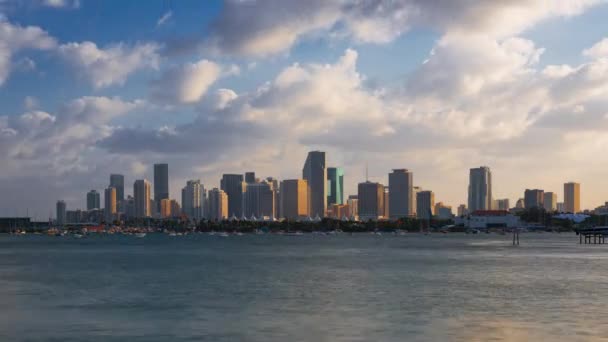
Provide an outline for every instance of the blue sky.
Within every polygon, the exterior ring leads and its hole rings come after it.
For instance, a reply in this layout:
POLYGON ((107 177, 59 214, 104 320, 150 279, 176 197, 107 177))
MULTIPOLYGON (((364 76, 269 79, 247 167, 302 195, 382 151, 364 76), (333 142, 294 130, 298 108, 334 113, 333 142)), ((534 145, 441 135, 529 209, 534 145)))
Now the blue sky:
POLYGON ((107 1, 43 0, 27 2, 0 0, 0 50, 5 60, 0 59, 0 138, 0 151, 6 161, 0 168, 0 191, 16 192, 15 184, 42 187, 44 194, 38 201, 19 195, 15 201, 0 203, 0 208, 9 212, 31 205, 39 213, 46 212, 58 198, 67 199, 69 207, 80 207, 89 188, 104 189, 110 172, 125 173, 128 184, 136 178, 151 177, 151 164, 163 161, 171 163, 173 198, 187 179, 200 178, 207 187, 217 187, 222 172, 256 171, 263 176, 298 178, 308 149, 327 150, 330 164, 346 167, 346 192, 353 192, 368 162, 372 178, 385 183, 389 169, 407 167, 414 171, 416 184, 436 192, 436 198, 455 206, 466 201, 467 168, 488 164, 495 172, 495 194, 516 201, 528 186, 561 193, 562 182, 577 180, 583 184, 583 205, 591 208, 603 203, 601 172, 603 160, 588 160, 608 146, 604 135, 608 93, 606 65, 608 57, 608 4, 600 0, 580 0, 488 2, 467 0, 430 2, 418 0, 380 1, 107 1), (537 165, 540 158, 553 171, 548 174, 537 165))

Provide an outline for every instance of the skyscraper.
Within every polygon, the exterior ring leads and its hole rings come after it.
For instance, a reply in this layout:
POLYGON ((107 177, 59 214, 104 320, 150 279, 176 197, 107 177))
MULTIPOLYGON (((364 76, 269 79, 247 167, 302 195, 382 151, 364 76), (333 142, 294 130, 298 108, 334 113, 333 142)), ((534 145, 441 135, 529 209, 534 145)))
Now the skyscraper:
POLYGON ((105 204, 104 209, 104 214, 106 223, 112 223, 116 219, 117 209, 117 192, 116 188, 112 187, 107 187, 104 192, 104 200, 105 204))
POLYGON ((389 215, 391 219, 398 219, 404 217, 413 216, 414 212, 413 203, 414 190, 413 183, 413 173, 406 169, 394 169, 392 173, 389 174, 389 215))
POLYGON ((303 168, 303 177, 308 183, 310 189, 309 193, 310 201, 310 213, 312 217, 318 215, 321 217, 325 216, 327 205, 327 171, 325 161, 325 152, 316 151, 309 152, 303 168))
POLYGON ((235 216, 239 218, 243 216, 243 196, 245 184, 244 183, 242 174, 224 174, 222 178, 220 188, 227 194, 228 198, 228 208, 229 216, 235 216))
POLYGON ((416 212, 419 219, 424 219, 428 220, 434 215, 435 203, 434 193, 431 191, 419 191, 416 196, 417 196, 417 208, 416 212))
POLYGON ((470 169, 470 176, 468 192, 468 204, 469 212, 472 213, 477 210, 491 210, 492 206, 492 185, 491 172, 489 167, 482 166, 482 167, 470 169))
POLYGON ((155 212, 160 212, 161 199, 169 199, 169 192, 168 169, 168 164, 154 164, 154 200, 156 204, 155 212))
POLYGON ((228 218, 228 197, 226 193, 222 190, 215 188, 208 192, 209 214, 209 220, 216 220, 220 221, 228 218))
POLYGON ((204 210, 203 210, 205 202, 204 191, 204 187, 199 180, 188 180, 185 186, 182 190, 182 212, 190 218, 198 221, 199 220, 204 217, 204 210))
POLYGON ((160 217, 163 218, 168 218, 172 216, 172 200, 168 199, 163 199, 161 200, 161 204, 160 217))
POLYGON ((344 204, 344 170, 340 167, 331 167, 327 169, 328 192, 327 199, 327 205, 338 204, 344 204))
POLYGON ((539 208, 543 208, 544 194, 544 190, 536 189, 526 189, 524 195, 524 205, 526 209, 539 208))
POLYGON ((271 184, 270 184, 265 181, 257 183, 248 183, 246 186, 246 191, 244 195, 244 215, 248 218, 254 216, 258 218, 266 216, 269 217, 273 216, 275 211, 275 198, 273 189, 271 184))
POLYGON ((383 184, 366 181, 358 184, 358 213, 360 220, 365 221, 372 220, 376 220, 384 215, 384 204, 385 192, 383 184))
POLYGON ((544 209, 548 211, 553 211, 557 210, 557 194, 553 192, 545 192, 544 195, 543 206, 544 204, 544 209))
POLYGON ((110 187, 114 187, 116 190, 116 199, 119 204, 124 201, 124 176, 120 174, 111 174, 110 177, 110 187))
POLYGON ((134 216, 137 218, 144 218, 152 216, 151 203, 151 185, 149 181, 144 179, 134 181, 134 188, 133 192, 134 196, 134 216))
POLYGON ((283 180, 281 183, 280 190, 282 203, 281 205, 283 217, 289 220, 293 220, 305 217, 309 215, 309 187, 306 180, 300 179, 294 179, 290 180, 283 180))
POLYGON ((578 213, 580 210, 580 184, 573 182, 569 182, 564 184, 564 211, 568 213, 578 213))
POLYGON ((246 172, 245 175, 245 182, 248 183, 256 183, 256 179, 255 172, 246 172))
POLYGON ((56 224, 59 225, 64 225, 66 222, 66 204, 63 200, 59 200, 56 204, 56 224))
POLYGON ((350 195, 348 199, 347 200, 347 204, 349 207, 350 218, 354 218, 357 219, 358 217, 358 208, 359 208, 357 195, 350 195))
POLYGON ((92 190, 87 193, 87 210, 100 209, 100 195, 96 190, 92 190))

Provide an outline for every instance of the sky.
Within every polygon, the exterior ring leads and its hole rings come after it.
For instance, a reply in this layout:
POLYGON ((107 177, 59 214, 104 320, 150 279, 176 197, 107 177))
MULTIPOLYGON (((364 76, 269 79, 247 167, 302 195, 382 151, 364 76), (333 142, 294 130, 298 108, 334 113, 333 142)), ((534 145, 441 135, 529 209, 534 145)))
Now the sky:
POLYGON ((494 198, 510 198, 512 206, 528 187, 554 191, 563 202, 563 182, 580 181, 582 208, 595 208, 608 200, 608 158, 603 158, 608 145, 608 2, 601 0, 306 0, 170 1, 0 0, 0 216, 26 215, 42 220, 54 215, 55 201, 65 199, 68 209, 85 208, 86 191, 108 187, 110 173, 124 173, 127 195, 136 179, 152 179, 153 163, 169 163, 171 197, 177 199, 187 179, 200 179, 207 188, 218 187, 221 174, 255 171, 259 177, 300 178, 308 150, 327 151, 327 165, 344 167, 346 194, 355 194, 357 183, 365 180, 365 167, 369 164, 369 179, 386 184, 391 168, 409 168, 414 174, 414 185, 435 192, 435 198, 454 207, 466 202, 469 169, 483 165, 492 168, 494 198))

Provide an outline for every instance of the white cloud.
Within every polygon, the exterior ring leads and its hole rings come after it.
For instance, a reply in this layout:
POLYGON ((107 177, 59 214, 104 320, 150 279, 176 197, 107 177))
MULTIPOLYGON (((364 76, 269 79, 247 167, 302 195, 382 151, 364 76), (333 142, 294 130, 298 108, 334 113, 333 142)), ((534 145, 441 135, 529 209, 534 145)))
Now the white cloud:
POLYGON ((92 42, 85 42, 81 43, 70 43, 59 46, 59 54, 67 61, 71 64, 96 88, 102 88, 114 85, 123 85, 126 81, 128 76, 139 70, 146 69, 158 69, 160 61, 159 51, 160 46, 154 43, 141 43, 131 46, 121 43, 108 46, 104 48, 98 48, 96 44, 92 42))
POLYGON ((43 0, 41 4, 48 7, 59 8, 79 8, 80 6, 80 1, 78 0, 43 0))
POLYGON ((198 102, 207 91, 211 85, 217 81, 222 75, 222 67, 211 61, 204 59, 194 63, 188 63, 165 71, 159 80, 155 81, 152 86, 152 95, 154 99, 168 102, 191 103, 198 102))
POLYGON ((172 11, 168 11, 162 15, 158 20, 157 23, 157 27, 159 27, 163 25, 170 20, 173 14, 172 11))
POLYGON ((50 36, 47 32, 35 26, 31 26, 23 27, 18 25, 14 25, 5 20, 0 17, 0 86, 2 86, 8 78, 13 67, 11 59, 13 55, 22 50, 47 50, 52 49, 56 46, 56 42, 54 38, 50 36))
POLYGON ((463 34, 482 33, 495 38, 503 38, 518 34, 545 19, 556 17, 567 17, 577 15, 594 5, 604 2, 604 0, 521 0, 499 1, 453 0, 430 1, 426 0, 401 0, 303 1, 293 0, 271 1, 244 1, 235 0, 227 2, 213 29, 213 38, 211 44, 224 53, 263 56, 287 51, 300 40, 313 35, 317 32, 331 32, 333 36, 351 38, 362 43, 386 43, 407 32, 413 27, 423 27, 446 33, 463 34))
POLYGON ((590 48, 583 51, 583 55, 593 58, 597 59, 598 58, 608 58, 608 38, 605 38, 600 41, 590 48))

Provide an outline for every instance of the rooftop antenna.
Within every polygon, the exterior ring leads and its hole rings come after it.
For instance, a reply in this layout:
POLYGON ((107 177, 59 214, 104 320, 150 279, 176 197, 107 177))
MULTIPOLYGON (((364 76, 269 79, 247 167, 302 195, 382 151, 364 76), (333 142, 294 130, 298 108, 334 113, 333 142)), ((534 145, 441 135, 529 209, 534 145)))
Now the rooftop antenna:
POLYGON ((368 163, 366 160, 366 170, 365 168, 366 176, 366 182, 369 182, 368 177, 368 163))

